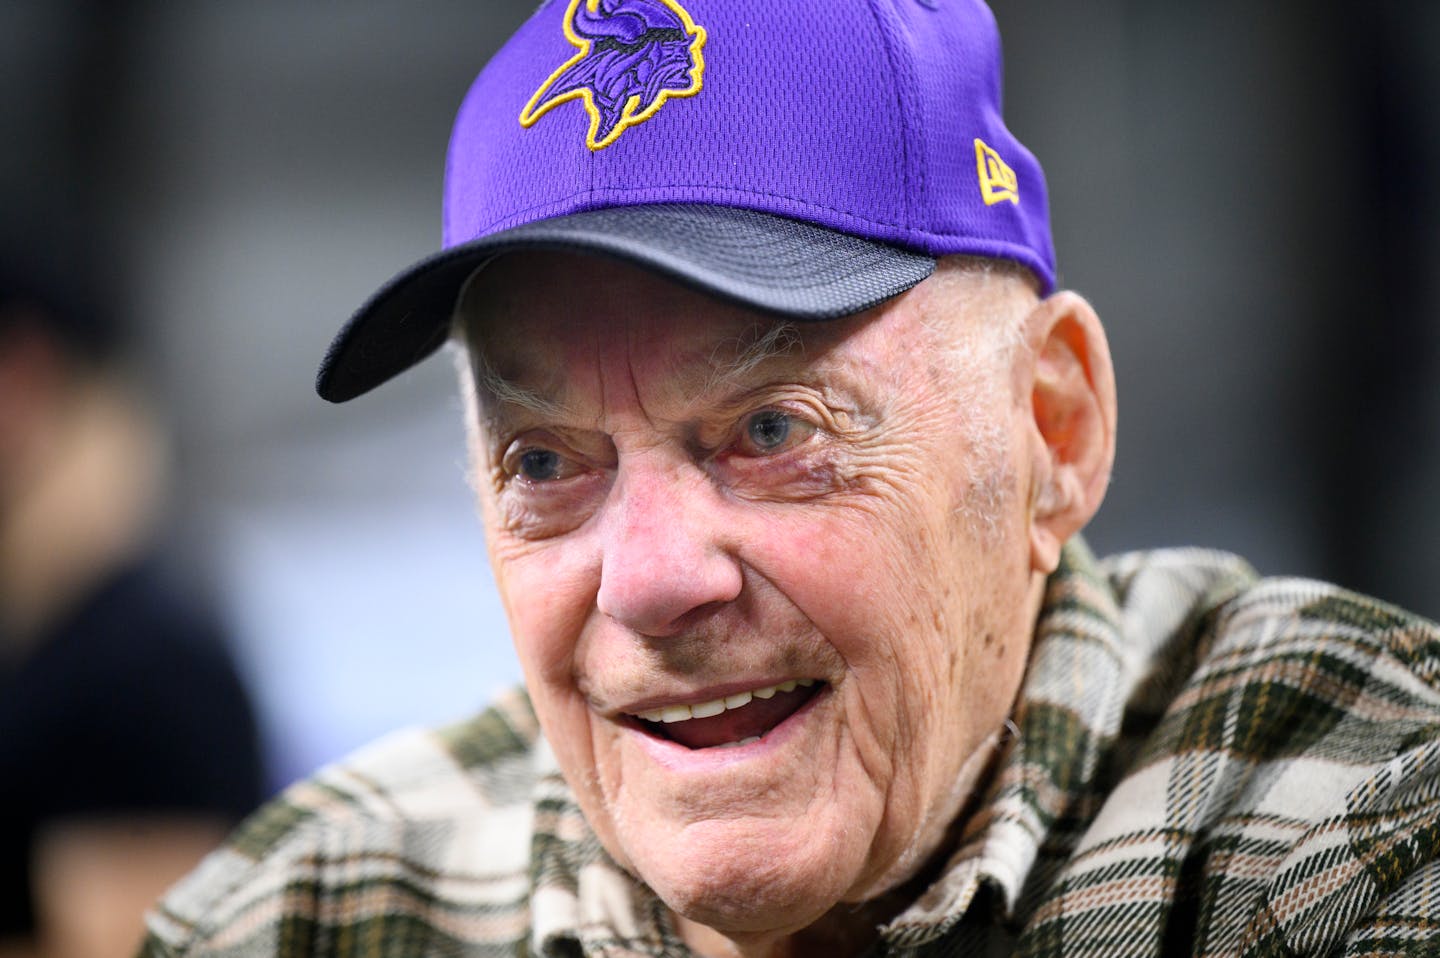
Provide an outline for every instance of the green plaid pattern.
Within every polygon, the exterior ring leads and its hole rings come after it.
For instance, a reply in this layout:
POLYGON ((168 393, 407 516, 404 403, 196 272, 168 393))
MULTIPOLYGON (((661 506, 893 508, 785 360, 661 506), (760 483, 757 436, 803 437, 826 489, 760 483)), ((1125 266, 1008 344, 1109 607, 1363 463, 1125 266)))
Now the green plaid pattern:
MULTIPOLYGON (((1173 956, 1440 955, 1440 627, 1391 607, 1325 584, 1291 579, 1259 580, 1235 557, 1198 550, 1160 551, 1097 562, 1077 539, 1051 579, 1007 753, 986 798, 938 881, 883 930, 876 955, 1173 956)), ((518 691, 469 723, 442 731, 400 733, 293 787, 251 819, 153 912, 143 955, 195 958, 549 955, 686 956, 654 894, 609 861, 580 814, 539 731, 526 697, 518 691)))

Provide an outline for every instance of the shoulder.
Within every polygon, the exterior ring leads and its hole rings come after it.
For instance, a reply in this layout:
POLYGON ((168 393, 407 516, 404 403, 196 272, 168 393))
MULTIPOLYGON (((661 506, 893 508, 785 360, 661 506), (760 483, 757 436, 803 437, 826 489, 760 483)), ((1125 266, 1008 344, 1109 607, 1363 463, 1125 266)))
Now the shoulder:
MULTIPOLYGON (((1291 577, 1259 578, 1244 560, 1227 553, 1201 549, 1168 549, 1111 556, 1095 564, 1103 581, 1099 588, 1112 601, 1122 647, 1152 673, 1149 692, 1173 733, 1183 729, 1202 736, 1215 730, 1188 720, 1223 701, 1236 711, 1230 734, 1248 730, 1254 748, 1292 751, 1303 746, 1303 735, 1317 733, 1325 723, 1367 715, 1391 728, 1410 719, 1432 719, 1440 705, 1440 625, 1390 604, 1322 581, 1291 577), (1414 711, 1379 706, 1402 700, 1409 702, 1414 711), (1305 719, 1300 725, 1280 723, 1281 716, 1305 719)), ((1166 739, 1164 727, 1158 730, 1160 750, 1182 747, 1185 741, 1166 739)), ((1185 739, 1191 747, 1211 743, 1185 739)))
POLYGON ((1440 911, 1440 890, 1433 881, 1440 848, 1440 626, 1393 606, 1326 583, 1294 578, 1254 579, 1228 573, 1238 560, 1187 551, 1124 556, 1103 562, 1123 618, 1183 638, 1171 651, 1189 660, 1155 702, 1158 719, 1067 864, 1063 896, 1100 914, 1096 901, 1115 889, 1115 874, 1149 873, 1157 939, 1193 941, 1196 955, 1264 948, 1291 954, 1327 954, 1347 941, 1372 941, 1382 922, 1400 936, 1423 935, 1428 915, 1440 911))
POLYGON ((1163 763, 1173 770, 1208 746, 1215 750, 1214 768, 1232 782, 1215 790, 1221 812, 1210 827, 1208 897, 1218 934, 1221 914, 1238 901, 1254 902, 1256 909, 1242 933, 1248 943, 1299 954, 1325 954, 1346 942, 1406 942, 1419 954, 1435 947, 1433 915, 1440 911, 1440 887, 1434 882, 1440 848, 1440 626, 1383 602, 1329 584, 1301 579, 1266 579, 1230 604, 1218 622, 1211 651, 1157 741, 1175 757, 1163 763))
MULTIPOLYGON (((1326 664, 1340 665, 1340 659, 1353 659, 1358 654, 1377 666, 1391 659, 1432 690, 1437 686, 1436 657, 1440 649, 1440 625, 1393 605, 1328 583, 1298 578, 1271 578, 1262 580, 1231 604, 1221 628, 1221 642, 1217 644, 1217 654, 1224 648, 1268 649, 1275 655, 1307 648, 1327 658, 1326 664)), ((1362 677, 1346 673, 1347 679, 1358 680, 1362 677)))
POLYGON ((535 786, 552 770, 527 698, 516 691, 470 721, 446 729, 398 732, 288 788, 244 823, 226 843, 168 895, 150 916, 146 954, 182 956, 218 955, 297 956, 330 951, 334 942, 365 928, 367 945, 346 954, 394 956, 427 953, 445 940, 501 943, 522 940, 526 930, 525 900, 535 786))
POLYGON ((1161 751, 1221 745, 1246 762, 1322 756, 1333 765, 1365 767, 1398 755, 1415 736, 1440 724, 1440 626, 1387 603, 1327 583, 1297 578, 1271 578, 1258 581, 1219 606, 1199 637, 1201 657, 1185 691, 1172 703, 1166 725, 1157 734, 1156 745, 1161 751), (1195 719, 1217 711, 1230 717, 1220 727, 1208 727, 1195 719))
POLYGON ((1168 633, 1204 617, 1200 630, 1206 656, 1226 654, 1224 650, 1248 647, 1280 654, 1287 643, 1311 643, 1332 653, 1346 647, 1363 649, 1374 655, 1389 654, 1432 681, 1439 625, 1390 604, 1325 582, 1295 577, 1260 578, 1244 559, 1228 553, 1200 548, 1178 548, 1126 553, 1099 560, 1096 565, 1121 613, 1125 632, 1168 633))

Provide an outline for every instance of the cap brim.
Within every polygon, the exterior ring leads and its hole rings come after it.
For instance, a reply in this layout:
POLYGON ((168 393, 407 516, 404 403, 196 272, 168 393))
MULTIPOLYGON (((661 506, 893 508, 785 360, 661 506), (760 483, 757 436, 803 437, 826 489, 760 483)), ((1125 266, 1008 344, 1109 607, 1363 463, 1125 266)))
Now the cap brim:
POLYGON ((668 204, 597 209, 529 223, 451 248, 421 261, 386 284, 360 308, 332 342, 317 375, 316 391, 329 402, 345 402, 378 386, 434 353, 447 340, 459 292, 473 271, 497 255, 528 250, 577 251, 611 256, 655 271, 702 291, 759 310, 799 320, 827 320, 866 310, 911 288, 934 272, 934 257, 765 213, 727 207, 691 204, 668 204))

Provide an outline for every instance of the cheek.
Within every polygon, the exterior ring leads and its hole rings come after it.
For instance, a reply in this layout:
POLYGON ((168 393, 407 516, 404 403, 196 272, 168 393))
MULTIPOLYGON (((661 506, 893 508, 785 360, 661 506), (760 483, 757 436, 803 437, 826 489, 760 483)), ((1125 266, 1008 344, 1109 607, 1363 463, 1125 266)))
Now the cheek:
POLYGON ((596 722, 583 689, 577 681, 577 660, 584 655, 590 668, 591 653, 585 650, 586 629, 592 622, 599 567, 585 559, 586 551, 575 543, 536 543, 492 537, 491 558, 527 689, 544 734, 587 819, 617 862, 626 869, 632 866, 617 838, 605 793, 607 780, 613 782, 617 761, 614 755, 615 734, 596 722))
POLYGON ((959 658, 973 606, 964 587, 968 578, 943 559, 956 547, 921 522, 901 523, 870 510, 841 510, 818 522, 799 517, 766 539, 769 548, 749 552, 758 571, 800 609, 844 662, 843 689, 851 734, 867 765, 879 773, 882 767, 916 768, 925 766, 924 752, 946 748, 940 739, 958 705, 959 685, 967 676, 959 658))
POLYGON ((769 537, 770 547, 761 555, 752 550, 754 564, 782 591, 851 659, 866 660, 885 653, 923 655, 946 651, 951 643, 933 640, 959 634, 958 623, 951 620, 966 607, 962 599, 965 585, 973 579, 963 558, 966 544, 944 530, 946 523, 926 524, 911 512, 913 521, 897 521, 897 515, 853 508, 834 510, 821 518, 799 515, 779 533, 769 537))
POLYGON ((979 541, 971 524, 956 509, 925 511, 934 500, 909 495, 907 509, 898 501, 871 499, 863 507, 778 517, 763 540, 752 539, 749 555, 759 571, 808 617, 844 662, 842 695, 847 735, 868 777, 885 788, 885 822, 874 848, 877 862, 913 862, 913 853, 933 837, 922 825, 930 812, 951 808, 951 793, 961 764, 1005 717, 1006 704, 985 690, 996 665, 996 648, 1006 646, 1009 623, 996 592, 1007 591, 993 572, 1000 550, 979 541))
POLYGON ((593 605, 599 570, 585 560, 586 550, 546 543, 534 543, 505 536, 487 528, 487 533, 492 569, 509 621, 511 635, 528 685, 535 691, 548 687, 567 687, 573 684, 575 650, 593 605))

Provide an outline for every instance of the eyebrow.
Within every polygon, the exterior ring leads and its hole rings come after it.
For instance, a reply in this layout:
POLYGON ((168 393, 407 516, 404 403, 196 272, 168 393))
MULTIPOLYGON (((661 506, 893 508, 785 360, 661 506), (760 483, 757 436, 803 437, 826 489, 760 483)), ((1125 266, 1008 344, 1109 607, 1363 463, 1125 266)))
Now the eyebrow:
POLYGON ((493 366, 483 348, 473 346, 467 350, 474 380, 474 386, 479 398, 486 399, 498 404, 515 406, 538 416, 554 417, 560 415, 565 409, 564 404, 518 384, 502 376, 493 366))
POLYGON ((704 388, 703 393, 730 386, 763 365, 802 350, 804 345, 799 327, 792 321, 777 321, 766 327, 759 323, 753 325, 745 332, 728 343, 733 350, 733 355, 727 358, 721 355, 727 344, 723 342, 716 345, 709 356, 712 372, 704 388))

